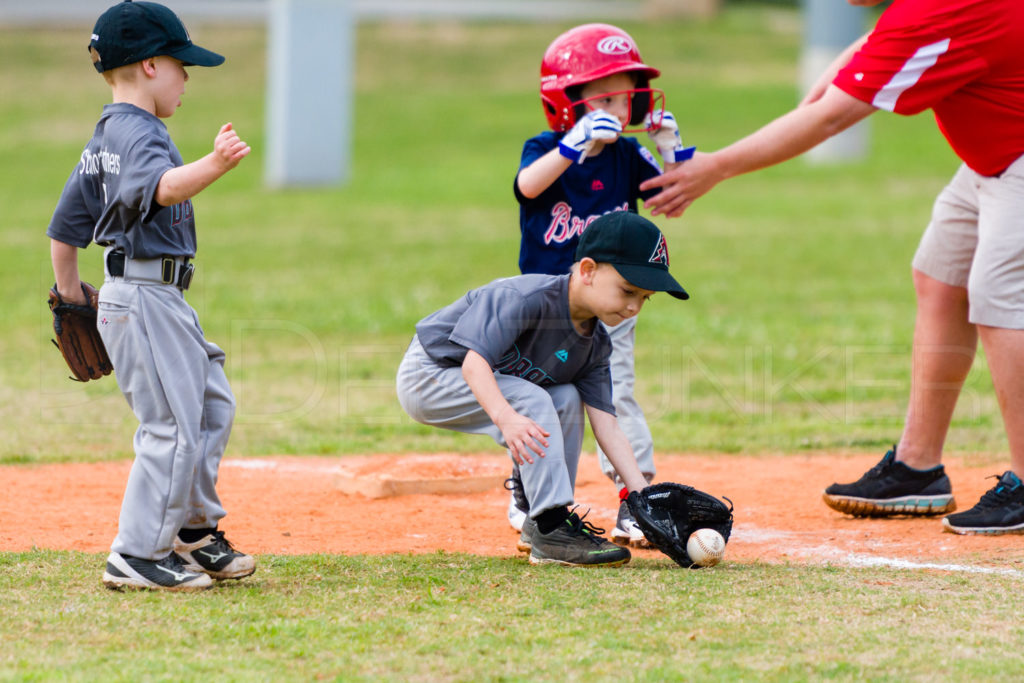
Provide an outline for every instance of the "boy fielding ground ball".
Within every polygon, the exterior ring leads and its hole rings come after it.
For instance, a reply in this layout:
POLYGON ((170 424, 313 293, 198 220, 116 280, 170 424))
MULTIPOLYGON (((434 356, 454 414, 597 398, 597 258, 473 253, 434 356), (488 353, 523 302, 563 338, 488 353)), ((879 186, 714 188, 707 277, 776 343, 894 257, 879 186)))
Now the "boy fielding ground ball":
POLYGON ((500 279, 479 288, 421 320, 397 373, 397 397, 408 414, 421 423, 463 432, 489 435, 509 452, 520 473, 523 488, 530 502, 530 516, 524 521, 519 547, 530 552, 529 562, 584 566, 619 566, 630 561, 630 550, 605 540, 598 529, 571 510, 586 416, 599 443, 629 492, 642 490, 648 484, 616 419, 609 368, 611 345, 605 325, 613 326, 635 317, 652 294, 664 291, 681 300, 689 296, 669 273, 667 244, 659 228, 632 212, 613 212, 594 221, 580 239, 571 271, 564 275, 532 274, 500 279))

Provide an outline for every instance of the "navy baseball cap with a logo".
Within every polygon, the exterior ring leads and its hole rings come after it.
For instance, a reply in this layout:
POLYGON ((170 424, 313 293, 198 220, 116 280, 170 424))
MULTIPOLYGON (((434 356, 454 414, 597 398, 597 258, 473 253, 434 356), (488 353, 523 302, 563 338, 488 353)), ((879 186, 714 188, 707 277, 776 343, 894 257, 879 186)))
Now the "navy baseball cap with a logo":
POLYGON ((635 213, 627 211, 616 211, 597 218, 586 228, 580 238, 575 254, 576 261, 588 257, 599 263, 612 264, 622 277, 634 286, 651 291, 664 291, 679 299, 688 299, 689 295, 669 273, 669 259, 666 240, 660 229, 650 221, 635 213))
POLYGON ((99 73, 157 56, 169 56, 177 59, 187 66, 218 66, 226 60, 223 56, 193 44, 183 23, 172 10, 162 5, 151 2, 125 0, 104 12, 96 22, 89 45, 89 49, 95 49, 100 58, 93 64, 99 73))

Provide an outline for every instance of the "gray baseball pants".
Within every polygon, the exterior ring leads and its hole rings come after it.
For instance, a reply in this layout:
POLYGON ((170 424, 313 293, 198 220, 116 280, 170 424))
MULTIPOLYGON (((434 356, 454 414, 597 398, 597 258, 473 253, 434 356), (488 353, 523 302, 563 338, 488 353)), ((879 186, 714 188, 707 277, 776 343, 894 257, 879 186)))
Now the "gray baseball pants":
MULTIPOLYGON (((530 515, 535 518, 539 513, 555 507, 572 505, 574 498, 574 489, 585 424, 584 406, 577 389, 571 384, 542 387, 520 378, 496 373, 495 378, 504 396, 517 412, 533 420, 550 434, 544 458, 533 454, 533 463, 519 466, 524 489, 531 508, 530 515)), ((486 434, 503 447, 507 446, 500 431, 481 407, 462 375, 461 366, 441 367, 425 353, 418 339, 414 337, 398 369, 396 386, 399 403, 412 418, 424 424, 467 433, 486 434)))
MULTIPOLYGON (((634 395, 635 377, 634 358, 636 315, 612 327, 605 326, 612 340, 612 351, 610 357, 610 372, 612 380, 613 403, 619 424, 628 439, 641 472, 649 482, 653 480, 655 472, 653 439, 644 414, 634 395)), ((598 445, 597 449, 601 471, 619 487, 624 484, 609 460, 598 445)))
POLYGON ((235 402, 223 369, 224 351, 204 338, 196 313, 184 299, 183 292, 174 286, 133 281, 108 275, 99 295, 98 328, 111 359, 119 386, 140 424, 134 436, 135 459, 129 475, 120 513, 118 533, 111 547, 112 551, 154 561, 170 554, 178 529, 213 527, 226 515, 215 489, 219 465, 234 420, 235 402))

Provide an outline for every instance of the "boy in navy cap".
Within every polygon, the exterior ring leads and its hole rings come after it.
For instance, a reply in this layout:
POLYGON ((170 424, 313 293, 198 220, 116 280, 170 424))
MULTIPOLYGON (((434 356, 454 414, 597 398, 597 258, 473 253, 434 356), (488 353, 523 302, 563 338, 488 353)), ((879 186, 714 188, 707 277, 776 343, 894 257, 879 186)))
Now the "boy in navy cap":
POLYGON ((463 432, 487 434, 507 450, 520 469, 523 486, 531 504, 518 544, 533 564, 552 563, 574 566, 619 566, 631 560, 630 551, 601 537, 604 532, 571 511, 586 414, 599 444, 622 478, 627 493, 647 486, 626 437, 616 421, 609 364, 611 344, 605 327, 633 318, 653 293, 664 291, 681 300, 689 296, 668 271, 668 253, 664 236, 654 224, 632 212, 613 212, 593 221, 580 238, 571 272, 564 275, 531 274, 495 280, 421 320, 397 373, 397 395, 406 413, 422 423, 463 432))
POLYGON ((186 165, 160 119, 170 117, 181 103, 188 75, 184 66, 218 66, 225 57, 193 44, 182 22, 170 9, 156 3, 124 1, 100 15, 88 46, 94 66, 112 89, 113 103, 106 105, 93 134, 68 180, 47 231, 58 293, 66 301, 84 304, 85 297, 78 270, 78 250, 94 241, 104 247, 105 280, 99 294, 97 326, 111 359, 120 388, 140 423, 134 438, 135 457, 122 505, 118 530, 102 579, 106 586, 186 591, 210 587, 213 579, 240 578, 255 572, 255 559, 232 548, 217 523, 226 515, 215 489, 219 465, 232 426, 235 403, 223 369, 224 351, 205 339, 194 309, 183 299, 194 272, 196 233, 191 198, 238 164, 251 150, 227 122, 215 136, 212 153, 186 165))

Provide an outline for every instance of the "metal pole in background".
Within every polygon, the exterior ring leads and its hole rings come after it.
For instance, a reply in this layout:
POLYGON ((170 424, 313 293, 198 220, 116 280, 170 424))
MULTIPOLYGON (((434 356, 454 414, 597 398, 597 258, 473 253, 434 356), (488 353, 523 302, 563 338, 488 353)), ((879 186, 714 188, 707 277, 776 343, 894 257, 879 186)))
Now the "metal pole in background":
MULTIPOLYGON (((847 47, 866 32, 867 8, 849 5, 842 0, 804 0, 804 38, 800 66, 801 97, 836 57, 847 47)), ((870 130, 866 119, 822 143, 804 155, 810 162, 836 162, 859 159, 866 155, 870 130)))
POLYGON ((265 183, 271 187, 333 185, 345 182, 349 175, 352 117, 354 31, 349 2, 333 0, 271 0, 267 21, 267 59, 266 146, 265 183))

